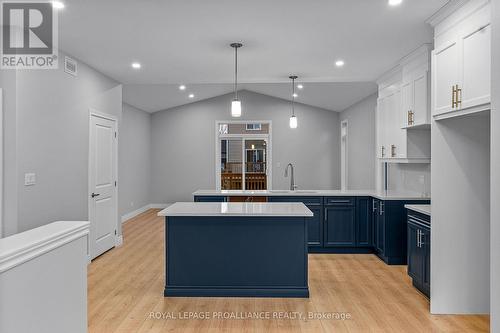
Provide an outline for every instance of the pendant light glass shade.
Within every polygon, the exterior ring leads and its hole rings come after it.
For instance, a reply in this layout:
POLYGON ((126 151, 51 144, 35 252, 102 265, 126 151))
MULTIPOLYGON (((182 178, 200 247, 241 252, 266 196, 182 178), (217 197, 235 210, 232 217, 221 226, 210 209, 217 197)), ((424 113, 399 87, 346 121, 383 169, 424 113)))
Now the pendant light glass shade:
POLYGON ((293 114, 290 118, 289 123, 290 128, 293 129, 297 128, 298 124, 297 121, 297 117, 294 115, 293 114))
POLYGON ((234 117, 241 117, 241 101, 237 99, 236 99, 232 101, 231 108, 231 116, 234 117))
POLYGON ((238 81, 238 57, 237 53, 239 47, 240 49, 243 45, 240 43, 233 43, 229 45, 235 50, 235 71, 234 92, 234 99, 232 100, 231 107, 231 116, 234 117, 241 117, 242 112, 241 109, 241 102, 238 98, 238 91, 237 87, 238 81))

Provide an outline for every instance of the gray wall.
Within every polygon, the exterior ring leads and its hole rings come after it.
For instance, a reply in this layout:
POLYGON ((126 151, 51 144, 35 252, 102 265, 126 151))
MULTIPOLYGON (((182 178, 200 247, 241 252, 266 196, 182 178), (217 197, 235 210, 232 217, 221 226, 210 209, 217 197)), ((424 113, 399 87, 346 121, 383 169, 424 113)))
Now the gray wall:
MULTIPOLYGON (((152 203, 163 203, 192 200, 192 192, 198 189, 215 189, 215 120, 231 120, 230 105, 233 96, 230 94, 155 113, 152 117, 152 203)), ((296 167, 296 182, 302 189, 339 189, 339 114, 334 112, 299 104, 296 108, 299 126, 296 130, 289 129, 290 103, 287 101, 247 91, 241 91, 240 95, 243 113, 241 120, 272 120, 272 154, 273 189, 284 189, 288 188, 288 179, 283 178, 284 166, 291 161, 296 167)))
POLYGON ((119 186, 119 215, 122 216, 150 204, 151 164, 151 114, 124 103, 122 119, 119 135, 119 177, 120 181, 119 186))
POLYGON ((490 297, 491 329, 492 332, 500 332, 500 205, 497 204, 500 202, 500 171, 500 0, 493 0, 492 5, 492 94, 491 131, 491 171, 491 202, 494 203, 491 207, 491 228, 490 232, 491 238, 491 250, 490 255, 491 271, 490 275, 491 283, 490 297))
POLYGON ((340 121, 348 120, 348 184, 347 188, 351 190, 358 190, 375 189, 375 112, 377 104, 377 93, 368 97, 345 110, 340 115, 340 121))
MULTIPOLYGON (((5 190, 8 196, 17 197, 17 202, 12 202, 6 205, 6 229, 7 233, 20 232, 58 220, 88 220, 87 198, 88 192, 88 150, 89 108, 117 116, 120 124, 122 101, 122 89, 120 84, 80 62, 77 78, 63 72, 64 53, 60 52, 60 65, 58 70, 31 70, 17 71, 15 83, 15 104, 9 103, 7 110, 8 115, 5 120, 5 143, 8 147, 5 158, 15 165, 15 170, 5 170, 14 176, 6 183, 5 190), (36 185, 28 187, 24 186, 24 173, 35 172, 37 179, 36 185)), ((12 96, 12 85, 8 85, 6 95, 12 96)))
POLYGON ((12 124, 16 124, 16 71, 10 70, 0 70, 0 86, 3 90, 3 151, 4 155, 3 164, 3 210, 2 214, 3 228, 2 232, 4 237, 10 235, 17 233, 17 199, 17 149, 16 136, 17 128, 12 124))

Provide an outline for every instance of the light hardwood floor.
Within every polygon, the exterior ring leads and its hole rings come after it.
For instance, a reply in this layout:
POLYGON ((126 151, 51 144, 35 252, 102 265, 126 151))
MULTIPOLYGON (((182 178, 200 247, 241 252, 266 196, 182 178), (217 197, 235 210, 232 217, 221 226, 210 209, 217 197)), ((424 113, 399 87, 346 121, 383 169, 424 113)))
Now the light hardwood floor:
POLYGON ((105 253, 90 264, 88 271, 88 308, 89 332, 314 332, 487 332, 489 328, 489 316, 429 315, 429 301, 413 288, 406 272, 406 266, 388 266, 373 255, 349 255, 309 254, 309 277, 310 299, 232 298, 163 298, 164 274, 164 219, 156 216, 157 210, 150 210, 127 222, 123 227, 124 245, 105 253), (252 312, 265 317, 268 312, 272 319, 183 319, 179 316, 209 311, 211 317, 225 312, 230 315, 252 312), (330 313, 345 313, 351 315, 348 320, 321 319, 273 319, 272 316, 296 311, 307 317, 310 312, 318 315, 330 313), (165 318, 152 318, 151 313, 165 318), (173 320, 167 316, 178 316, 173 320))

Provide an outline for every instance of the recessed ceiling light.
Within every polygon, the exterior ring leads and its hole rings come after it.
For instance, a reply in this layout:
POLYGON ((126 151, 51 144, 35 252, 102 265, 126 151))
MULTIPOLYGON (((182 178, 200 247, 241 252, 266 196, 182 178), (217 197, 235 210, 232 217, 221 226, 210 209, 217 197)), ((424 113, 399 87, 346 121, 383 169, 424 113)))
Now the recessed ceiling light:
POLYGON ((293 93, 292 95, 295 99, 296 97, 297 99, 298 95, 297 93, 293 93))
POLYGON ((57 1, 52 1, 52 4, 53 8, 58 9, 63 9, 65 6, 63 2, 57 1))
POLYGON ((388 0, 388 4, 391 6, 396 6, 401 4, 402 2, 402 0, 388 0))
POLYGON ((141 68, 141 64, 137 62, 133 62, 131 66, 133 66, 131 67, 135 69, 139 69, 141 68))
POLYGON ((337 67, 341 67, 344 66, 345 62, 342 60, 337 60, 335 63, 335 64, 337 67))
POLYGON ((298 84, 297 87, 299 89, 303 89, 303 85, 302 84, 298 84))
POLYGON ((192 99, 193 98, 196 96, 192 93, 187 96, 192 99))
POLYGON ((186 89, 186 86, 184 85, 180 85, 179 88, 179 90, 183 90, 182 91, 186 89))

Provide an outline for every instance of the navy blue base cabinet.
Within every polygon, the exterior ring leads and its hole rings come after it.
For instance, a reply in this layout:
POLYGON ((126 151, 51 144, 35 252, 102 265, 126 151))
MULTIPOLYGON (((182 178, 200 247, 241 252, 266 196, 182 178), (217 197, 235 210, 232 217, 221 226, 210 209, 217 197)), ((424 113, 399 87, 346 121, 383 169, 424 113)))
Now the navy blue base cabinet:
POLYGON ((178 216, 166 218, 165 226, 166 252, 166 279, 164 296, 208 297, 309 297, 308 275, 307 222, 305 217, 240 217, 178 216))
POLYGON ((412 211, 409 210, 407 217, 407 229, 408 241, 407 245, 408 251, 408 274, 412 279, 413 285, 429 298, 430 296, 430 221, 429 216, 412 211))
MULTIPOLYGON (((407 244, 406 213, 405 204, 429 204, 430 200, 382 200, 368 196, 364 197, 360 196, 337 197, 289 196, 271 196, 267 197, 267 202, 302 202, 313 212, 314 216, 310 218, 306 218, 308 227, 308 241, 309 253, 374 253, 387 264, 404 265, 407 261, 407 244)), ((196 196, 195 201, 201 202, 228 201, 225 196, 196 196)))

